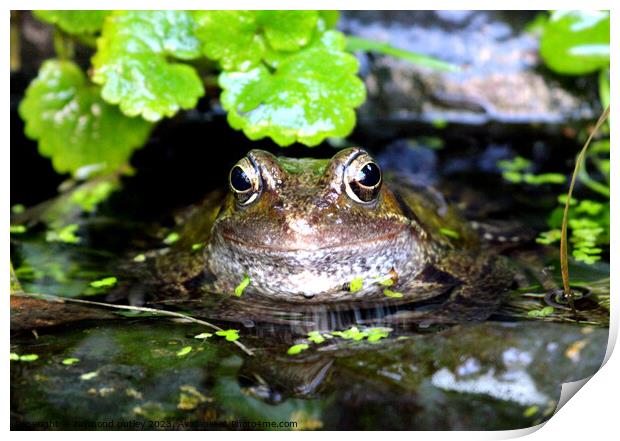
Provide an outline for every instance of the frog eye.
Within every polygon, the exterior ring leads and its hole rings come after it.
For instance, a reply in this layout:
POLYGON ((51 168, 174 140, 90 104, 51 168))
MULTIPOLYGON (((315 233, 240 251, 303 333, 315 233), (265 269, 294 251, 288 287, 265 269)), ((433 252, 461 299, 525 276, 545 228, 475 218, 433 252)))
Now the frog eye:
POLYGON ((346 193, 353 200, 360 203, 369 203, 375 200, 379 193, 382 181, 382 176, 380 168, 372 159, 368 154, 362 153, 351 160, 346 169, 344 176, 346 193))
POLYGON ((242 205, 247 205, 254 201, 260 193, 262 187, 260 174, 256 166, 250 159, 246 157, 241 160, 231 169, 229 177, 229 185, 238 202, 242 205))

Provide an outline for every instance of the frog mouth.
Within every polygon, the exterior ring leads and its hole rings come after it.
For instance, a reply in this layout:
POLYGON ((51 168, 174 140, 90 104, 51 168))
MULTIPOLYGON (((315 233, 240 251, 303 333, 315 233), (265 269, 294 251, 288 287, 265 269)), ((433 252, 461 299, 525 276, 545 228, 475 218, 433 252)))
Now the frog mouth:
POLYGON ((310 252, 315 252, 322 253, 326 251, 334 251, 352 249, 384 248, 391 244, 395 247, 402 246, 402 240, 410 239, 413 232, 404 226, 403 228, 380 235, 374 235, 369 237, 356 240, 317 245, 317 241, 307 240, 298 240, 289 246, 280 246, 276 244, 258 243, 251 243, 238 236, 224 232, 221 233, 222 238, 227 242, 234 243, 237 247, 259 251, 283 253, 310 252))

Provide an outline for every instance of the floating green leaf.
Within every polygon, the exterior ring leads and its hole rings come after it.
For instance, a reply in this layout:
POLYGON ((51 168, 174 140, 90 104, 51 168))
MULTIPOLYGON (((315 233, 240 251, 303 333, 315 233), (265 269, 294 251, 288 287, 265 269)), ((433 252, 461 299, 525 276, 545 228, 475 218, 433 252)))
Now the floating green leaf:
POLYGON ((91 372, 85 373, 80 376, 80 379, 84 381, 88 381, 98 376, 98 372, 97 371, 93 371, 91 372))
POLYGON ((216 335, 223 337, 228 341, 235 341, 239 339, 239 334, 238 336, 239 331, 234 329, 228 329, 230 330, 226 330, 218 331, 217 330, 216 335))
POLYGON ((120 185, 118 181, 112 180, 105 180, 105 181, 89 183, 90 185, 84 185, 74 191, 71 195, 71 201, 77 204, 86 212, 93 212, 98 204, 99 204, 108 198, 110 194, 117 190, 120 185))
POLYGON ((72 34, 91 34, 100 30, 103 24, 105 17, 111 12, 102 10, 37 10, 33 12, 34 16, 40 20, 56 25, 65 32, 72 34))
POLYGON ((378 327, 376 328, 368 328, 364 331, 367 335, 367 340, 370 342, 374 342, 378 341, 383 338, 387 338, 392 330, 391 328, 384 328, 378 327))
POLYGON ((326 339, 320 332, 316 331, 312 331, 307 334, 308 336, 308 340, 314 343, 319 344, 323 343, 326 339))
POLYGON ((594 72, 609 65, 610 53, 610 17, 609 12, 601 11, 554 11, 544 27, 540 45, 540 53, 547 66, 559 73, 576 75, 594 72))
POLYGON ((107 277, 102 279, 94 281, 90 283, 90 286, 94 288, 106 288, 114 286, 117 282, 117 278, 115 277, 107 277))
POLYGON ((94 68, 93 81, 102 85, 102 97, 108 102, 119 105, 124 114, 131 116, 140 115, 148 121, 157 121, 164 117, 172 116, 181 109, 195 108, 198 98, 205 93, 200 77, 192 66, 173 62, 174 59, 189 60, 199 57, 201 44, 195 33, 195 22, 190 12, 167 10, 165 11, 118 11, 108 16, 103 26, 102 35, 97 41, 97 52, 92 60, 94 68))
POLYGON ((402 293, 393 291, 389 289, 384 289, 383 292, 385 296, 393 298, 402 298, 403 296, 403 294, 402 293))
POLYGON ((25 133, 30 139, 38 140, 40 154, 51 159, 55 170, 60 173, 74 173, 82 167, 89 165, 99 165, 101 171, 114 171, 127 162, 132 152, 146 141, 152 125, 138 118, 128 118, 115 107, 108 104, 101 99, 99 87, 90 84, 84 74, 75 63, 68 61, 48 60, 42 66, 37 77, 29 86, 19 108, 19 114, 25 122, 25 133))
POLYGON ((11 212, 14 214, 20 214, 24 212, 25 210, 25 206, 21 204, 16 204, 11 207, 11 212))
POLYGON ((72 365, 79 362, 80 361, 79 358, 70 357, 70 358, 63 359, 62 362, 63 365, 72 365))
POLYGON ((190 346, 186 346, 184 347, 175 354, 179 357, 182 357, 188 354, 192 351, 193 348, 190 346))
POLYGON ((245 72, 223 72, 219 78, 219 83, 224 90, 221 97, 222 106, 228 111, 228 121, 233 128, 243 130, 248 138, 255 140, 269 136, 282 147, 297 141, 312 147, 328 137, 343 137, 349 135, 355 124, 354 108, 362 104, 365 99, 365 86, 356 75, 359 65, 354 56, 344 52, 344 35, 335 31, 328 31, 318 40, 304 49, 280 60, 273 73, 264 64, 245 72))
POLYGON ((10 361, 19 361, 19 355, 16 353, 12 353, 11 351, 10 356, 10 361))
POLYGON ((247 276, 244 277, 244 278, 235 289, 234 293, 236 297, 240 297, 242 295, 244 291, 251 282, 251 279, 247 276))
POLYGON ((362 289, 363 287, 363 277, 359 277, 354 279, 349 283, 349 291, 353 293, 358 291, 362 289))
POLYGON ((287 350, 287 354, 290 355, 296 355, 309 348, 309 345, 305 343, 300 343, 302 344, 297 344, 292 346, 287 350))
POLYGON ((163 242, 168 245, 171 245, 178 241, 180 238, 180 237, 179 233, 175 232, 171 232, 164 238, 163 242))
POLYGON ((191 250, 195 252, 200 250, 204 248, 205 244, 201 242, 202 243, 196 243, 192 244, 191 249, 191 250))
POLYGON ((528 311, 527 315, 530 317, 546 317, 553 314, 554 310, 554 308, 550 306, 546 306, 539 310, 534 310, 528 311))
POLYGON ((75 234, 79 227, 77 224, 70 224, 56 230, 51 230, 46 233, 46 241, 51 242, 61 242, 66 243, 75 244, 80 242, 80 238, 75 234))
POLYGON ((392 275, 388 275, 386 276, 378 276, 374 278, 378 281, 376 283, 382 286, 388 287, 393 285, 394 283, 394 279, 392 275))
POLYGON ((10 233, 13 234, 22 234, 26 232, 27 230, 27 228, 23 225, 11 225, 10 228, 10 233))
POLYGON ((200 334, 199 334, 193 337, 196 339, 205 339, 209 338, 214 334, 205 332, 200 334))
POLYGON ((340 337, 347 340, 351 339, 357 341, 361 340, 368 335, 364 332, 360 331, 355 325, 349 329, 345 331, 334 331, 330 333, 334 336, 340 337))
POLYGON ((532 166, 532 161, 520 156, 517 156, 511 159, 501 160, 497 162, 497 167, 504 171, 517 172, 524 171, 532 166))
POLYGON ((24 355, 20 355, 19 357, 19 361, 28 362, 30 362, 38 360, 39 356, 36 354, 26 354, 24 355))
POLYGON ((451 229, 445 228, 440 228, 440 233, 445 236, 454 239, 459 239, 460 237, 459 233, 456 231, 451 229))

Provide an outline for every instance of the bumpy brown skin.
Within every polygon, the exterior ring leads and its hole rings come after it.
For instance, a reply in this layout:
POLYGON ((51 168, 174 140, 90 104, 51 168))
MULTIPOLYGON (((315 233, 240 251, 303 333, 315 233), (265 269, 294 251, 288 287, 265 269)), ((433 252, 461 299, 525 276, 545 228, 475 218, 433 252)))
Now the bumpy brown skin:
POLYGON ((257 299, 306 305, 340 302, 415 302, 438 298, 455 300, 454 304, 476 303, 493 305, 511 281, 511 274, 494 255, 480 248, 477 235, 452 207, 448 206, 433 190, 399 182, 394 193, 384 181, 376 199, 369 204, 353 201, 345 189, 345 170, 351 159, 366 152, 356 147, 339 151, 331 160, 277 158, 266 151, 252 150, 246 155, 258 169, 262 184, 258 197, 248 205, 239 204, 232 192, 224 196, 219 211, 213 208, 222 198, 212 195, 207 203, 187 218, 181 231, 182 239, 158 265, 168 275, 163 277, 183 288, 188 286, 187 280, 200 280, 202 292, 230 294, 246 275, 252 280, 243 294, 243 300, 257 299), (391 276, 395 283, 388 289, 404 295, 396 300, 383 294, 386 287, 379 282, 391 276), (207 242, 203 253, 186 252, 194 242, 207 242), (351 292, 349 282, 362 278, 361 290, 351 292))

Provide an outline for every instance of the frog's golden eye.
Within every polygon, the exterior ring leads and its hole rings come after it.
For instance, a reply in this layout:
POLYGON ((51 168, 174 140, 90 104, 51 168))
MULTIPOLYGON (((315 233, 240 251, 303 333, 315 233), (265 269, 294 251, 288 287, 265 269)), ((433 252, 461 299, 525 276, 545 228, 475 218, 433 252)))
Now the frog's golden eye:
POLYGON ((246 205, 251 203, 259 196, 262 186, 262 182, 260 174, 256 166, 250 159, 246 157, 241 160, 231 169, 229 177, 229 185, 238 202, 242 205, 246 205))
POLYGON ((367 154, 364 153, 353 158, 347 166, 344 176, 344 182, 347 195, 356 202, 361 203, 369 203, 374 201, 377 197, 379 193, 382 181, 382 176, 380 168, 367 154))

